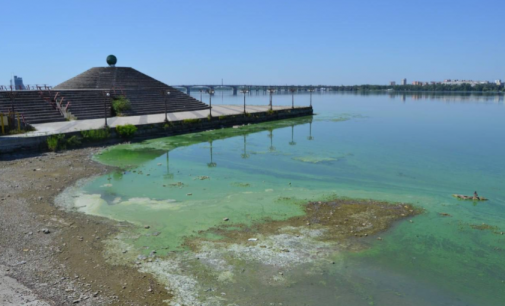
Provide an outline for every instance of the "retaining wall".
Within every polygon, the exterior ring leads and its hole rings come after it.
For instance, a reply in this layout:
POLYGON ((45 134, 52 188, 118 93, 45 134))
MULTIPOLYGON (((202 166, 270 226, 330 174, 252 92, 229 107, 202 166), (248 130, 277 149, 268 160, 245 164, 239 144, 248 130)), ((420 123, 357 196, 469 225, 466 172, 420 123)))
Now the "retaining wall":
MULTIPOLYGON (((126 141, 137 142, 149 139, 178 135, 222 128, 231 127, 238 125, 251 124, 279 120, 313 115, 313 109, 310 107, 299 108, 273 111, 273 113, 265 112, 252 113, 247 115, 232 115, 217 117, 213 117, 210 121, 206 118, 180 121, 171 121, 169 125, 164 123, 136 125, 138 129, 133 138, 126 140, 118 136, 114 128, 110 128, 110 137, 104 140, 89 142, 83 140, 81 145, 75 148, 103 146, 118 144, 126 141)), ((0 156, 7 153, 13 153, 42 152, 49 151, 47 144, 47 138, 52 135, 47 135, 30 137, 21 135, 18 137, 0 137, 0 156)), ((79 132, 65 133, 67 138, 76 135, 80 137, 83 135, 79 132)))

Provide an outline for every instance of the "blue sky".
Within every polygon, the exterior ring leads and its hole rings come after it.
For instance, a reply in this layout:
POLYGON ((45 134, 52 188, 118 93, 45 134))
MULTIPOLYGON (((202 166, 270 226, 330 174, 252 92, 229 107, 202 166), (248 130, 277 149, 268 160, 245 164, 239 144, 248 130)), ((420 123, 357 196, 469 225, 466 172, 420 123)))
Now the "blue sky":
POLYGON ((43 83, 55 85, 92 67, 104 66, 107 54, 116 54, 119 66, 133 67, 168 84, 187 84, 220 83, 222 78, 229 84, 385 84, 393 80, 398 82, 405 77, 409 80, 432 81, 449 78, 483 80, 505 79, 505 0, 457 1, 432 0, 418 1, 403 0, 327 1, 323 0, 291 1, 190 0, 184 1, 156 0, 108 0, 22 1, 0 0, 0 85, 8 85, 11 73, 22 76, 26 84, 43 83))

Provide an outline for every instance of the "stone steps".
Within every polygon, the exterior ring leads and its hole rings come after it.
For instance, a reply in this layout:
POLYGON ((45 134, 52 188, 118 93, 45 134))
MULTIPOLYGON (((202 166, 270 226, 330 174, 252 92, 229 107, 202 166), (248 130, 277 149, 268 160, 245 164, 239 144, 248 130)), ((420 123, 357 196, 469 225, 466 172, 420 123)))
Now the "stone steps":
MULTIPOLYGON (((60 112, 43 99, 40 96, 39 91, 16 91, 16 97, 14 103, 13 102, 15 111, 21 114, 27 123, 32 124, 51 122, 65 121, 65 118, 60 113, 60 112)), ((11 101, 9 97, 9 92, 2 91, 4 92, 0 92, 0 112, 7 114, 11 108, 11 101)))

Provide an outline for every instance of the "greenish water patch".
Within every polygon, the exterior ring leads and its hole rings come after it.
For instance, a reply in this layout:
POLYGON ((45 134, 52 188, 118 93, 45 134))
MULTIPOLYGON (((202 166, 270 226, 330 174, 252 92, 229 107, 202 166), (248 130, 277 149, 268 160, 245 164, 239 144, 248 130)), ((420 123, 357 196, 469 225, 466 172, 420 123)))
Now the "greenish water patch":
MULTIPOLYGON (((505 297, 505 260, 503 232, 505 199, 503 195, 505 144, 500 133, 505 129, 503 102, 483 101, 469 97, 436 97, 424 100, 407 96, 364 96, 321 94, 316 109, 320 116, 185 135, 114 147, 106 150, 95 159, 121 169, 87 183, 76 191, 70 199, 77 210, 137 224, 138 229, 111 242, 111 258, 155 274, 181 297, 172 304, 231 305, 283 304, 288 305, 473 305, 501 305, 505 297), (355 237, 360 243, 359 253, 349 245, 320 240, 321 229, 296 230, 283 226, 267 238, 253 231, 239 243, 226 243, 227 235, 208 229, 248 230, 262 220, 271 220, 272 224, 305 215, 302 203, 337 198, 366 198, 389 202, 410 203, 425 210, 424 214, 400 223, 375 237, 355 237), (451 194, 472 194, 475 190, 490 200, 486 202, 458 201, 451 194), (201 248, 195 251, 182 244, 187 240, 201 239, 201 248), (355 117, 342 121, 349 114, 361 114, 366 120, 355 117), (479 140, 479 146, 469 146, 468 141, 479 140), (125 256, 122 248, 129 248, 125 256)), ((282 103, 283 95, 275 96, 277 103, 282 103)), ((248 104, 262 97, 250 96, 248 104)))

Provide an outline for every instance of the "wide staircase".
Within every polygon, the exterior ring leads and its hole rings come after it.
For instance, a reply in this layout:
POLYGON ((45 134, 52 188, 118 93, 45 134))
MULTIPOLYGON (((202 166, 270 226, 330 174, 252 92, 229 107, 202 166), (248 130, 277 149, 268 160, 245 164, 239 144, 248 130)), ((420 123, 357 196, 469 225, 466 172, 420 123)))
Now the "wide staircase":
POLYGON ((0 91, 0 112, 7 115, 14 105, 14 112, 21 114, 27 124, 36 124, 40 123, 66 121, 65 119, 58 109, 44 99, 43 98, 38 91, 16 91, 12 92, 4 91, 0 91), (12 93, 16 95, 13 103, 12 104, 9 95, 12 93))
POLYGON ((70 104, 67 111, 78 120, 92 119, 103 118, 106 111, 108 118, 111 114, 111 98, 103 95, 102 91, 92 90, 59 90, 59 95, 64 98, 64 104, 70 101, 70 104))
MULTIPOLYGON (((165 98, 162 92, 170 91, 167 100, 167 109, 169 113, 174 112, 192 111, 209 109, 209 106, 180 91, 134 69, 127 67, 97 67, 88 70, 71 79, 56 86, 52 90, 34 91, 16 91, 15 110, 23 115, 27 123, 31 124, 60 121, 65 121, 64 116, 60 114, 66 112, 72 115, 70 119, 82 120, 103 118, 104 115, 111 116, 111 104, 113 98, 123 95, 131 102, 131 109, 124 112, 124 116, 130 116, 165 113, 165 98), (109 92, 109 97, 103 94, 109 92), (62 107, 62 112, 56 107, 62 107)), ((0 92, 0 112, 8 113, 10 105, 9 92, 0 92)))
MULTIPOLYGON (((124 115, 130 116, 151 114, 164 113, 165 111, 165 99, 160 90, 158 91, 150 91, 144 90, 140 91, 132 90, 124 91, 126 98, 131 102, 131 110, 126 111, 124 115)), ((172 88, 167 98, 167 109, 169 113, 200 110, 208 109, 209 106, 177 90, 172 88)))

